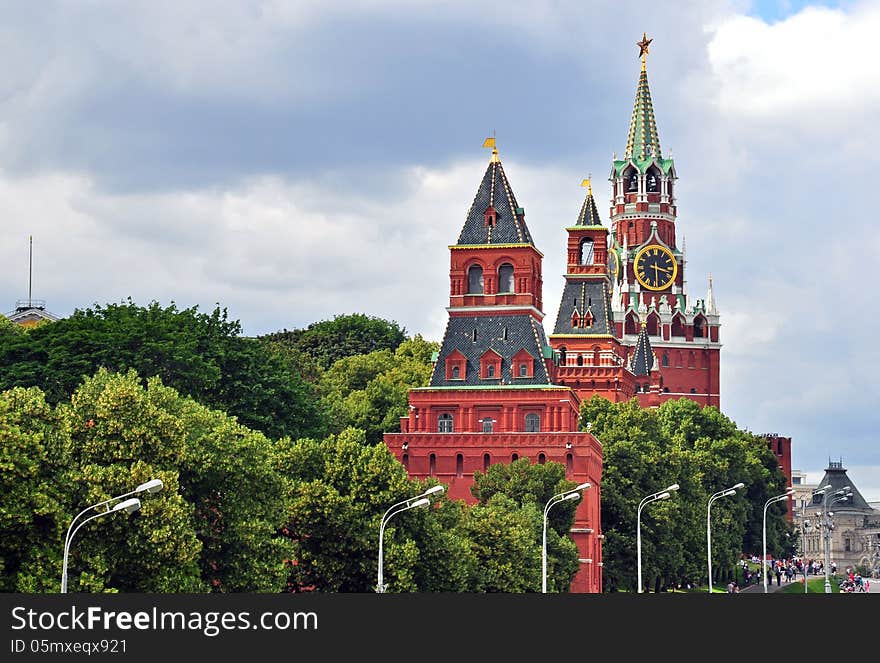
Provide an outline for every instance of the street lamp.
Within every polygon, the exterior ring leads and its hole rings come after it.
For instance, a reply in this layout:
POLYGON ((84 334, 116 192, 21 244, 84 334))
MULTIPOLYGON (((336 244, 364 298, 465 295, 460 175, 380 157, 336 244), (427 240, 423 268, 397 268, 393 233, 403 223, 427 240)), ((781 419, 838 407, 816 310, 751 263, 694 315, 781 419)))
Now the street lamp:
POLYGON ((663 490, 650 495, 641 500, 638 506, 637 515, 637 593, 643 593, 642 578, 641 549, 640 515, 643 507, 650 503, 667 499, 671 496, 671 493, 679 490, 679 485, 675 483, 663 490))
POLYGON ((564 501, 572 500, 576 500, 581 497, 580 492, 591 487, 590 482, 585 482, 570 490, 557 494, 550 498, 546 504, 543 515, 543 531, 542 554, 542 593, 547 593, 547 523, 549 510, 555 505, 564 501))
POLYGON ((823 501, 822 525, 824 528, 824 554, 825 558, 824 562, 825 582, 824 587, 826 595, 831 593, 830 574, 830 555, 831 533, 832 528, 831 515, 827 510, 828 506, 838 502, 844 501, 852 496, 851 490, 851 486, 848 485, 832 493, 825 493, 823 501))
POLYGON ((89 521, 101 516, 121 510, 131 513, 140 508, 140 501, 136 499, 131 499, 121 502, 106 510, 90 517, 83 521, 74 529, 74 526, 81 517, 91 510, 140 493, 153 493, 161 491, 164 485, 160 479, 154 479, 137 486, 133 491, 113 497, 88 507, 77 514, 72 520, 65 537, 61 586, 61 593, 67 593, 67 569, 68 551, 74 535, 82 525, 89 521))
POLYGON ((762 563, 763 581, 764 593, 768 592, 768 576, 766 560, 767 558, 767 543, 766 526, 767 510, 769 505, 778 501, 785 500, 794 492, 794 488, 789 488, 785 493, 771 498, 766 501, 763 510, 763 552, 762 563))
MULTIPOLYGON (((843 499, 831 500, 832 503, 846 499, 847 493, 852 487, 848 485, 834 492, 824 492, 822 517, 822 521, 824 541, 824 572, 825 578, 824 589, 826 594, 831 594, 830 573, 830 550, 831 524, 827 509, 829 505, 829 498, 833 498, 838 497, 843 499)), ((824 487, 827 489, 831 485, 824 487)))
POLYGON ((380 526, 379 543, 378 570, 376 592, 385 593, 386 587, 383 574, 384 556, 383 546, 384 538, 384 530, 387 524, 392 517, 397 514, 410 509, 417 508, 430 504, 429 496, 434 494, 441 493, 446 489, 441 485, 435 485, 425 491, 421 494, 402 501, 395 504, 388 508, 382 518, 380 526))
POLYGON ((712 503, 718 499, 736 494, 736 490, 744 487, 744 483, 740 482, 730 488, 715 493, 709 498, 707 509, 707 548, 708 570, 708 590, 711 595, 712 592, 712 570, 711 547, 711 509, 712 503))

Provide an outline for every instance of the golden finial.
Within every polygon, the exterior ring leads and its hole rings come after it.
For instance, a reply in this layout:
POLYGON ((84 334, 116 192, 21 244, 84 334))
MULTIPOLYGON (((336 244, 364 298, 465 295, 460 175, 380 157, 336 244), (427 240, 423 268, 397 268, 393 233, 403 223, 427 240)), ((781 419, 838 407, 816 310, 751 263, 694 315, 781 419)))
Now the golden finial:
POLYGON ((640 48, 639 56, 642 61, 642 70, 644 71, 646 68, 646 57, 649 53, 649 46, 653 39, 648 39, 645 33, 643 31, 643 38, 641 42, 637 42, 637 44, 640 48))
POLYGON ((588 195, 592 197, 591 175, 591 173, 588 173, 588 177, 582 181, 581 186, 584 187, 588 188, 588 195))
POLYGON ((493 132, 493 136, 485 138, 482 148, 492 148, 492 155, 489 162, 500 162, 500 158, 498 156, 498 151, 496 145, 496 139, 494 129, 493 132))

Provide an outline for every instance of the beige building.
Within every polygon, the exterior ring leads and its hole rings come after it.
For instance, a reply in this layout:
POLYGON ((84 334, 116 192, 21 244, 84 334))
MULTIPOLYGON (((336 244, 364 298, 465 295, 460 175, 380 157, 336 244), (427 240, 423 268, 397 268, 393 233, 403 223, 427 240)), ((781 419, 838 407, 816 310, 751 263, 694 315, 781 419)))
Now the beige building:
POLYGON ((830 561, 835 563, 840 573, 849 567, 872 571, 875 577, 880 576, 880 511, 865 500, 847 474, 842 462, 829 461, 825 475, 816 487, 805 484, 794 484, 796 505, 793 516, 796 528, 803 534, 802 554, 808 559, 825 560, 824 537, 826 531, 830 531, 830 561), (845 500, 840 500, 836 493, 845 490, 853 495, 845 500), (827 485, 832 486, 823 494, 813 495, 813 491, 827 485), (823 525, 825 511, 829 514, 830 530, 823 525), (805 531, 803 524, 805 520, 809 524, 805 531))

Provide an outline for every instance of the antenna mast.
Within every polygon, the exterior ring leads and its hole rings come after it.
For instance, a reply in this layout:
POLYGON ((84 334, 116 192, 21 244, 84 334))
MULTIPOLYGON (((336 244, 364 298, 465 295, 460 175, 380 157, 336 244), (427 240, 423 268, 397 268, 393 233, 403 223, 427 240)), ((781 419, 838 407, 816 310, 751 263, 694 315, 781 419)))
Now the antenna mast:
POLYGON ((31 308, 32 306, 32 265, 33 243, 33 239, 32 234, 29 238, 29 278, 28 301, 28 307, 31 308))

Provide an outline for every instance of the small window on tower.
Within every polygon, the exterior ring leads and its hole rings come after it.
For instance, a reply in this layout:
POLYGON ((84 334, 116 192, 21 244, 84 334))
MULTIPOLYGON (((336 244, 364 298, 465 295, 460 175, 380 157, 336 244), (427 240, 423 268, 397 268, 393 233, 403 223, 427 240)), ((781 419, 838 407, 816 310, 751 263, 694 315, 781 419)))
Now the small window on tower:
POLYGON ((669 365, 669 359, 668 354, 664 353, 662 357, 662 366, 664 367, 668 367, 669 365))
POLYGON ((487 378, 491 378, 490 379, 495 377, 495 366, 490 364, 487 368, 487 378))
POLYGON ((508 263, 506 263, 500 266, 498 274, 498 293, 510 293, 514 292, 514 269, 512 265, 508 263))
POLYGON ((472 333, 472 339, 475 344, 477 341, 478 333, 476 328, 475 327, 472 333))
POLYGON ((627 192, 634 192, 638 190, 638 174, 636 170, 632 170, 629 175, 627 188, 627 192))
POLYGON ((593 240, 589 238, 585 238, 581 243, 580 250, 580 265, 588 265, 593 263, 593 240))
POLYGON ((455 365, 452 369, 452 378, 455 379, 460 379, 460 367, 455 365))
POLYGON ((535 413, 530 413, 525 416, 525 432, 540 432, 540 416, 535 413))
POLYGON ((522 377, 527 377, 528 375, 528 369, 527 364, 523 363, 519 365, 519 376, 522 377))
POLYGON ((478 265, 472 265, 468 270, 468 294, 483 294, 484 290, 483 268, 478 265))

